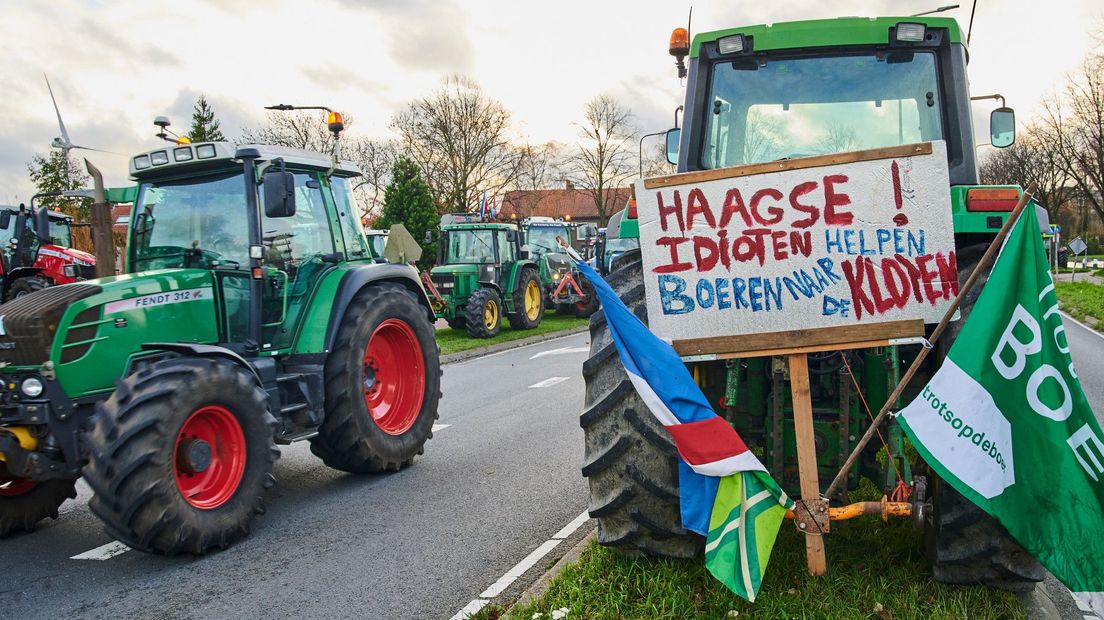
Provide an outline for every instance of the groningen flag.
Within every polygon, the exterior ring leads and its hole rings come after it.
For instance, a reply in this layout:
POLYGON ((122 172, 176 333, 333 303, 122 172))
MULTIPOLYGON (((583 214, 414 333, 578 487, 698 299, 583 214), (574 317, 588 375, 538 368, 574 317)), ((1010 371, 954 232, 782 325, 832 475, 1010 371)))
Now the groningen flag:
POLYGON ((1097 613, 1104 612, 1104 454, 1104 435, 1078 382, 1035 217, 1028 211, 1014 226, 968 319, 943 364, 920 394, 897 418, 928 464, 947 483, 999 520, 1018 542, 1097 613))
POLYGON ((683 527, 706 536, 706 565, 713 575, 740 596, 753 601, 760 586, 770 553, 787 508, 793 508, 793 503, 766 472, 759 460, 749 451, 733 428, 715 413, 672 347, 655 336, 621 301, 616 294, 590 266, 577 259, 578 268, 592 282, 601 302, 611 334, 629 378, 646 405, 671 434, 681 458, 679 464, 680 497, 683 527))

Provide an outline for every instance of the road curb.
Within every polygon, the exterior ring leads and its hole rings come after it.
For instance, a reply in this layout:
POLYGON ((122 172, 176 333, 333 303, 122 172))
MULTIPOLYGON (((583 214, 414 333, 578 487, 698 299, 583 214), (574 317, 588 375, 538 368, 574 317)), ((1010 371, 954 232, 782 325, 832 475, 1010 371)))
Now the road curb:
MULTIPOLYGON (((553 579, 559 575, 567 566, 577 561, 592 541, 597 539, 597 528, 596 526, 563 556, 546 572, 536 579, 534 583, 522 593, 516 601, 510 605, 511 609, 515 607, 529 604, 543 596, 547 593, 553 579)), ((513 616, 509 612, 504 616, 504 620, 513 620, 513 616)))
POLYGON ((517 348, 583 332, 589 329, 589 325, 583 325, 574 328, 542 334, 526 338, 499 343, 475 349, 453 353, 441 356, 440 363, 445 364, 465 361, 511 349, 517 348))

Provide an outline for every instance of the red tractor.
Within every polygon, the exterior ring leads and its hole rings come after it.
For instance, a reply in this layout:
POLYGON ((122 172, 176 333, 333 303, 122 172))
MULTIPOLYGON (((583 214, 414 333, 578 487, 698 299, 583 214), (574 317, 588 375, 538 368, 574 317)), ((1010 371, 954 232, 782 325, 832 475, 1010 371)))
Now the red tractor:
POLYGON ((54 285, 65 284, 96 277, 95 256, 73 248, 71 229, 73 218, 60 212, 48 211, 44 208, 29 209, 21 207, 0 206, 0 300, 5 301, 54 285))

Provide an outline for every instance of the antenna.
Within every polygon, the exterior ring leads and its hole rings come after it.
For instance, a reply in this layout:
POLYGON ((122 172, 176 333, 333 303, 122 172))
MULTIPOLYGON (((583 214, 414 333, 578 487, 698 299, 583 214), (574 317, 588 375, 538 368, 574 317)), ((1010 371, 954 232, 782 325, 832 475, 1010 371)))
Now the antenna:
POLYGON ((943 12, 959 8, 960 7, 959 3, 954 5, 948 5, 944 6, 931 10, 917 13, 910 16, 921 16, 943 12))
POLYGON ((970 39, 972 32, 972 26, 976 9, 977 0, 973 0, 973 4, 972 6, 968 28, 967 39, 967 48, 970 43, 970 39))

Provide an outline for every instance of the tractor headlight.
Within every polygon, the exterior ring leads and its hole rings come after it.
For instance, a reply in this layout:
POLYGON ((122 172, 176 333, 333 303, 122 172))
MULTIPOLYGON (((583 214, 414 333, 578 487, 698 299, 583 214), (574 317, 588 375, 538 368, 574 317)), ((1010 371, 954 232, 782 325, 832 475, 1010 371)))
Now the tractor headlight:
POLYGON ((919 23, 907 23, 904 22, 896 24, 896 38, 898 42, 920 42, 924 41, 926 33, 926 28, 925 24, 919 23))
POLYGON ((36 398, 42 394, 44 387, 40 379, 31 376, 23 381, 20 388, 23 394, 31 398, 36 398))
POLYGON ((64 265, 62 269, 63 273, 66 277, 75 278, 78 276, 78 267, 72 264, 64 265))

